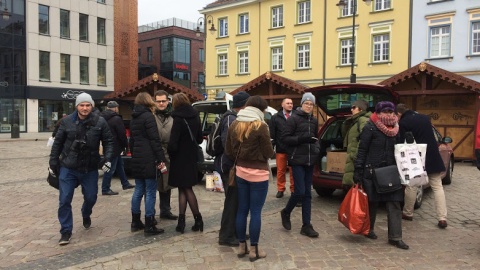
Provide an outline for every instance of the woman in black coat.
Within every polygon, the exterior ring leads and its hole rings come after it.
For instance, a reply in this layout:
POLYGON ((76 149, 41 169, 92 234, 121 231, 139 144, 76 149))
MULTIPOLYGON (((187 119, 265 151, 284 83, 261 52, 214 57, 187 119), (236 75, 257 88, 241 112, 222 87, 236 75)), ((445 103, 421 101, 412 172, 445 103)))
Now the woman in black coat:
MULTIPOLYGON (((366 237, 373 239, 377 239, 374 228, 378 206, 379 202, 386 202, 388 226, 388 243, 402 249, 407 249, 410 247, 402 241, 402 229, 401 225, 402 217, 401 203, 403 200, 403 190, 401 189, 388 193, 378 193, 374 186, 373 168, 383 167, 396 164, 394 154, 394 147, 399 128, 398 123, 398 117, 394 114, 395 108, 393 103, 386 101, 382 101, 376 104, 376 111, 371 115, 370 120, 366 124, 360 135, 357 157, 355 161, 354 182, 362 184, 368 196, 369 204, 370 226, 370 232, 366 237)), ((395 178, 400 176, 391 176, 395 178)))
POLYGON ((160 140, 155 118, 152 112, 155 107, 155 105, 151 97, 148 93, 143 92, 137 95, 134 104, 135 104, 130 124, 132 157, 131 163, 132 167, 132 175, 135 179, 135 189, 132 198, 131 205, 132 217, 131 232, 143 229, 146 236, 162 233, 164 229, 157 229, 154 224, 155 206, 157 183, 156 177, 157 175, 157 170, 164 166, 165 157, 161 147, 160 140), (140 204, 145 193, 145 227, 140 220, 140 204))
POLYGON ((172 114, 173 122, 170 138, 167 150, 170 158, 169 186, 178 187, 179 193, 179 217, 176 231, 183 233, 185 226, 185 214, 187 205, 187 201, 195 218, 195 224, 192 228, 193 231, 203 231, 203 221, 199 209, 197 199, 193 191, 192 187, 202 179, 198 179, 197 154, 198 144, 202 143, 203 139, 201 130, 201 126, 198 112, 192 106, 187 96, 183 93, 178 93, 172 96, 172 104, 173 110, 172 114))

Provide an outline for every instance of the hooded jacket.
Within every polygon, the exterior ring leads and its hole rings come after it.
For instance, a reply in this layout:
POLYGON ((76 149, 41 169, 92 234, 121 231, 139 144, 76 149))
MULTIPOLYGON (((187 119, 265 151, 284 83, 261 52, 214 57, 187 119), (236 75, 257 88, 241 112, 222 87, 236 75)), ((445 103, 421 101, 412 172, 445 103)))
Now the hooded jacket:
MULTIPOLYGON (((221 135, 222 145, 225 150, 227 137, 228 130, 232 123, 236 120, 237 116, 237 112, 234 110, 228 110, 223 114, 221 123, 220 124, 221 126, 220 137, 221 135)), ((233 165, 234 161, 232 160, 224 152, 220 155, 216 156, 214 162, 215 170, 224 174, 228 174, 230 170, 233 165)))
POLYGON ((104 118, 107 122, 110 128, 114 141, 114 147, 113 156, 115 157, 120 155, 128 145, 128 141, 126 135, 126 130, 121 116, 115 112, 108 109, 100 113, 100 116, 104 118))
POLYGON ((272 140, 272 144, 276 147, 275 152, 278 153, 286 153, 287 150, 287 146, 285 145, 281 139, 282 133, 285 128, 287 119, 286 118, 283 109, 282 110, 273 115, 270 121, 270 136, 272 140))

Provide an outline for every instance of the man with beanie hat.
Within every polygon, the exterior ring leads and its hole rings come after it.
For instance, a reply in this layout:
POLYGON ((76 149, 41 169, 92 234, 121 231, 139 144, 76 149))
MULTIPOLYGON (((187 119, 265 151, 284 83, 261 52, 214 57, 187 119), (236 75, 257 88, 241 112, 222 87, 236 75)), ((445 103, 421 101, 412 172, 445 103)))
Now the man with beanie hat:
POLYGON ((113 138, 108 125, 105 119, 92 113, 94 106, 94 102, 92 98, 89 94, 83 93, 77 96, 75 104, 77 108, 73 113, 62 120, 50 153, 49 168, 49 173, 54 177, 58 176, 59 180, 59 203, 58 216, 61 226, 61 238, 59 242, 60 245, 65 245, 69 243, 72 234, 73 226, 73 219, 71 202, 73 198, 75 188, 81 184, 84 201, 81 211, 84 229, 89 229, 91 225, 91 218, 92 210, 97 200, 98 186, 98 170, 99 165, 105 173, 111 169, 111 162, 113 155, 113 138), (99 149, 100 141, 102 141, 104 151, 105 163, 100 165, 99 149))
POLYGON ((110 130, 114 139, 114 151, 111 163, 112 164, 111 169, 109 172, 104 173, 102 181, 102 195, 118 195, 118 192, 111 191, 111 179, 116 171, 120 179, 122 186, 123 190, 130 189, 135 187, 134 185, 130 184, 128 180, 124 170, 124 166, 121 154, 126 148, 128 145, 128 141, 126 135, 126 130, 123 121, 122 117, 118 114, 119 110, 119 104, 115 101, 108 101, 106 110, 100 113, 100 116, 104 118, 107 122, 110 128, 110 130))
POLYGON ((281 138, 282 142, 287 146, 288 160, 288 165, 292 167, 293 177, 295 180, 294 191, 287 204, 281 213, 282 226, 287 230, 291 230, 290 214, 298 203, 302 202, 302 227, 300 233, 309 237, 318 237, 319 233, 315 231, 311 223, 311 191, 314 165, 318 159, 319 151, 319 147, 317 135, 318 129, 318 120, 312 115, 315 102, 315 98, 312 93, 307 92, 302 96, 301 103, 301 107, 297 108, 288 119, 281 138))
POLYGON ((347 190, 353 186, 354 164, 357 155, 358 147, 358 139, 365 125, 371 116, 371 112, 367 112, 368 104, 365 100, 356 100, 351 107, 352 116, 348 118, 343 122, 342 127, 342 135, 344 139, 343 143, 343 147, 347 149, 347 155, 344 176, 343 174, 342 184, 345 190, 347 190))
MULTIPOLYGON (((236 187, 232 187, 228 186, 229 171, 233 165, 234 161, 231 160, 223 153, 215 157, 214 166, 215 164, 215 170, 220 173, 225 190, 225 194, 224 209, 222 214, 221 225, 219 233, 219 244, 229 246, 238 246, 239 244, 236 234, 236 216, 238 205, 238 196, 236 187)), ((247 101, 250 96, 248 93, 241 91, 233 96, 233 108, 223 114, 220 124, 221 131, 220 132, 223 148, 225 147, 228 129, 232 122, 236 120, 238 111, 244 108, 247 101)))

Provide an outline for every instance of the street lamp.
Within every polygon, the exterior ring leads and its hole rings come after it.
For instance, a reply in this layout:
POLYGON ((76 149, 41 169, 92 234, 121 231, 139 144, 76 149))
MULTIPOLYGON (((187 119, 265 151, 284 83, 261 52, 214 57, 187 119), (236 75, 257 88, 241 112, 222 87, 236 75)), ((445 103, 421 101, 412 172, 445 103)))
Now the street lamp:
POLYGON ((200 17, 197 21, 196 36, 199 37, 200 37, 200 35, 201 31, 199 26, 203 25, 202 24, 202 19, 203 21, 204 25, 206 20, 207 22, 207 23, 211 25, 210 29, 209 30, 212 35, 217 31, 214 25, 213 21, 213 17, 210 15, 209 15, 205 17, 200 17))
POLYGON ((9 20, 11 15, 10 16, 10 12, 8 10, 7 4, 7 0, 3 1, 0 1, 0 9, 4 4, 4 10, 1 11, 2 16, 3 20, 9 20))
MULTIPOLYGON (((351 71, 350 79, 350 83, 356 83, 356 74, 354 73, 355 55, 355 18, 357 10, 357 0, 347 0, 347 1, 351 1, 353 10, 352 15, 352 52, 350 53, 351 71)), ((348 6, 346 1, 345 0, 338 0, 340 1, 336 4, 341 12, 348 6)), ((371 4, 371 0, 361 0, 366 3, 365 4, 369 6, 371 4)))

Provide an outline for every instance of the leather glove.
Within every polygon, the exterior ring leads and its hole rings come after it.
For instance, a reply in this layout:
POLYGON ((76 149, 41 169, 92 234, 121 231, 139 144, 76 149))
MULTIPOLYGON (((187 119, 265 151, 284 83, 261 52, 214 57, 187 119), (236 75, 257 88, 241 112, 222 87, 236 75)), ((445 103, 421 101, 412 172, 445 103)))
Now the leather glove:
POLYGON ((359 183, 361 184, 363 179, 364 171, 361 169, 355 169, 353 177, 353 181, 355 184, 359 183))
POLYGON ((53 177, 57 177, 58 174, 59 176, 59 170, 58 166, 54 165, 50 165, 48 169, 49 170, 49 174, 53 177))
POLYGON ((105 162, 103 166, 102 165, 102 170, 106 173, 108 173, 110 171, 111 167, 111 162, 107 162, 109 161, 105 162))
POLYGON ((298 142, 302 144, 305 143, 314 143, 318 141, 319 140, 315 137, 307 136, 303 136, 305 137, 300 137, 298 138, 298 142))

